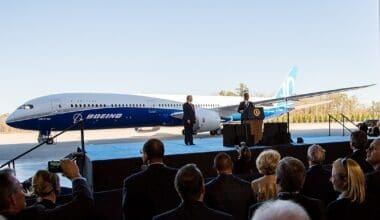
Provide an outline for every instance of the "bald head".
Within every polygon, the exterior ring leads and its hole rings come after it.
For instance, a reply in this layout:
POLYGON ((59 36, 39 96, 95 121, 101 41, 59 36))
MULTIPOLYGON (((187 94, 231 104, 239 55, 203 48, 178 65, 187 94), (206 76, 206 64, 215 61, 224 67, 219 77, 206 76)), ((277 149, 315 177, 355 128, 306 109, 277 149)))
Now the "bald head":
POLYGON ((230 156, 228 154, 224 153, 219 153, 215 156, 214 161, 214 166, 218 173, 220 173, 231 174, 232 172, 233 167, 233 163, 230 156))
POLYGON ((324 162, 325 158, 325 150, 319 145, 314 144, 309 147, 307 153, 308 160, 310 165, 314 165, 321 164, 324 162))

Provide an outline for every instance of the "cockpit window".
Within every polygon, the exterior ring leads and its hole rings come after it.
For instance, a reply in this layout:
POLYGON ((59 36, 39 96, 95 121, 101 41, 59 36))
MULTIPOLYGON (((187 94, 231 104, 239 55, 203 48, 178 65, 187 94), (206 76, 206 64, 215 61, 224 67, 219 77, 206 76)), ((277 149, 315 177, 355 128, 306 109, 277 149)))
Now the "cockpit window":
POLYGON ((30 104, 25 104, 21 106, 17 109, 22 109, 26 110, 33 109, 34 106, 30 104))

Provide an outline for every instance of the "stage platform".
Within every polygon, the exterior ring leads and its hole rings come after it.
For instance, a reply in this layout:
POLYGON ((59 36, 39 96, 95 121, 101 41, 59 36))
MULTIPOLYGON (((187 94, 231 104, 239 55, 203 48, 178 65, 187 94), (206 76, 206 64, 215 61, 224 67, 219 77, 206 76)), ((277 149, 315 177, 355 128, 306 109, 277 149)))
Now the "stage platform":
MULTIPOLYGON (((142 161, 140 153, 144 142, 133 142, 129 143, 96 144, 86 145, 86 161, 84 167, 84 175, 89 181, 95 192, 117 189, 122 187, 124 178, 132 174, 141 170, 142 161)), ((196 163, 201 170, 206 178, 217 175, 212 166, 213 159, 216 154, 220 152, 226 152, 233 158, 237 158, 237 147, 224 147, 222 137, 218 137, 198 138, 193 139, 196 145, 190 146, 185 145, 182 139, 168 140, 163 140, 165 147, 165 163, 170 166, 178 168, 188 163, 196 163)), ((255 167, 255 159, 262 150, 271 148, 279 151, 282 156, 292 156, 298 158, 306 164, 306 155, 307 147, 313 144, 321 144, 326 150, 326 163, 330 163, 337 158, 348 155, 351 151, 349 145, 349 136, 327 136, 323 137, 303 137, 304 143, 297 144, 295 139, 293 143, 273 146, 256 146, 250 147, 253 157, 252 166, 255 167)))

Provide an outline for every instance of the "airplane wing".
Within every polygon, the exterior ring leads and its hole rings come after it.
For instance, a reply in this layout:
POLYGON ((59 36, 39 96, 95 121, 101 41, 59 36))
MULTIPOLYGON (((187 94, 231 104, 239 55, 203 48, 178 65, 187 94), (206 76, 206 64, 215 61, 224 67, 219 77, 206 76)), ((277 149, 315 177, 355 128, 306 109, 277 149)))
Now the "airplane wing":
MULTIPOLYGON (((263 106, 268 106, 272 105, 276 103, 291 101, 299 101, 303 99, 308 98, 335 93, 352 90, 355 90, 370 87, 375 85, 377 84, 371 84, 367 85, 342 88, 330 90, 321 91, 308 93, 283 97, 270 99, 266 99, 258 101, 254 101, 253 103, 254 105, 263 106)), ((219 113, 223 116, 230 115, 236 113, 237 113, 238 104, 236 105, 227 106, 221 107, 219 109, 219 113)))

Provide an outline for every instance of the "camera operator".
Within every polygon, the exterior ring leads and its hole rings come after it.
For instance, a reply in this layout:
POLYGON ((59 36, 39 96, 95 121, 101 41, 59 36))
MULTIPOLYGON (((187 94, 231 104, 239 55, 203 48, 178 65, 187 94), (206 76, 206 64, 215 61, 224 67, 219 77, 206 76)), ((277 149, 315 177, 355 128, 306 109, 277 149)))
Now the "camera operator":
POLYGON ((25 197, 21 184, 13 174, 11 170, 0 170, 0 215, 4 216, 9 220, 17 219, 18 220, 28 219, 48 220, 79 219, 83 219, 89 216, 93 206, 93 196, 86 180, 80 175, 78 166, 77 166, 76 162, 68 159, 62 159, 60 162, 64 175, 72 181, 73 198, 70 202, 52 209, 47 209, 41 205, 36 205, 26 208, 25 197))

